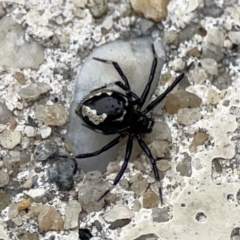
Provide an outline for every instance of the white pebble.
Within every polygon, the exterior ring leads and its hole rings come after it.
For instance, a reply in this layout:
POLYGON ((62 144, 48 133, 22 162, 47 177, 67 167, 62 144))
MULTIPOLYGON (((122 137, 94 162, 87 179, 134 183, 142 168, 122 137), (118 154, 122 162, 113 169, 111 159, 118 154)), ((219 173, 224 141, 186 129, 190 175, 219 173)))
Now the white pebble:
POLYGON ((52 128, 47 126, 43 126, 45 127, 41 127, 40 130, 40 134, 43 139, 44 139, 48 138, 51 134, 52 128))

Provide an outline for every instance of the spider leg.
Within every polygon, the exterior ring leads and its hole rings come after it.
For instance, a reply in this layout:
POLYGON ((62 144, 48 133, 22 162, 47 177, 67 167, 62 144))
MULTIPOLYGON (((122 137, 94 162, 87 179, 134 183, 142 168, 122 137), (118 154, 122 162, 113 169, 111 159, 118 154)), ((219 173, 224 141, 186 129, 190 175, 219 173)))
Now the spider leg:
POLYGON ((107 60, 99 58, 95 58, 95 56, 93 59, 104 63, 111 64, 112 64, 124 82, 125 84, 125 89, 126 93, 130 98, 134 97, 136 100, 136 97, 139 101, 139 97, 131 91, 131 88, 128 80, 126 76, 125 75, 117 62, 107 60))
POLYGON ((149 104, 143 112, 145 114, 147 113, 157 106, 160 102, 166 98, 166 97, 175 87, 183 78, 184 77, 184 73, 180 74, 170 86, 157 98, 149 104))
MULTIPOLYGON (((125 133, 123 133, 121 134, 106 145, 100 149, 91 153, 77 154, 79 155, 74 156, 75 159, 88 158, 97 156, 102 153, 113 147, 117 144, 128 134, 125 133)), ((62 155, 64 156, 59 156, 57 157, 67 158, 70 156, 62 155)))
POLYGON ((123 165, 122 164, 121 169, 120 171, 116 177, 111 188, 110 188, 106 191, 104 193, 97 201, 99 201, 106 196, 121 179, 128 165, 129 160, 131 155, 132 150, 133 142, 134 135, 130 133, 129 132, 129 136, 126 148, 125 157, 123 165))
POLYGON ((163 206, 162 189, 160 183, 159 171, 158 170, 156 164, 156 160, 154 159, 150 150, 146 144, 143 140, 140 134, 135 134, 136 137, 140 146, 143 150, 147 156, 150 160, 152 165, 152 167, 156 181, 158 182, 159 188, 159 195, 161 203, 163 206))
POLYGON ((157 64, 158 60, 157 62, 157 57, 155 51, 153 43, 152 46, 152 50, 154 57, 152 64, 151 70, 150 73, 149 80, 141 96, 140 101, 138 104, 138 108, 136 109, 140 110, 144 104, 148 95, 154 78, 156 70, 157 64))

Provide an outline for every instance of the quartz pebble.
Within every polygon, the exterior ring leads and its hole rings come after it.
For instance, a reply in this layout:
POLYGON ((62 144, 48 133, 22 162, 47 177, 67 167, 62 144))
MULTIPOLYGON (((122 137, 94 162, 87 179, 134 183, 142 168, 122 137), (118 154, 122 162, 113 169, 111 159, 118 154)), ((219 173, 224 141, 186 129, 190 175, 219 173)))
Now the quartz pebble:
POLYGON ((0 143, 4 148, 8 149, 12 149, 21 142, 21 137, 22 139, 21 133, 18 131, 14 131, 6 129, 0 134, 0 143))
POLYGON ((30 126, 25 126, 24 130, 24 134, 28 137, 35 137, 37 133, 36 129, 34 127, 30 126))
POLYGON ((230 31, 228 34, 229 39, 230 39, 233 44, 240 45, 240 32, 238 31, 230 31))
POLYGON ((0 171, 0 187, 2 187, 6 186, 9 182, 10 179, 8 174, 5 172, 1 170, 0 171))
POLYGON ((204 8, 201 9, 201 13, 205 16, 216 18, 220 17, 224 12, 224 10, 215 3, 213 2, 212 2, 208 4, 205 4, 204 8))
POLYGON ((217 29, 211 29, 208 31, 207 40, 208 42, 220 47, 223 47, 224 43, 224 39, 225 39, 224 35, 222 31, 217 29))
POLYGON ((152 210, 152 218, 154 222, 166 222, 170 220, 169 213, 169 209, 167 208, 155 208, 153 209, 152 210))
POLYGON ((17 217, 18 213, 19 213, 18 206, 16 203, 12 203, 9 207, 8 212, 8 217, 9 219, 13 219, 13 218, 17 217))
POLYGON ((111 223, 109 227, 109 229, 114 230, 119 229, 117 228, 122 228, 127 225, 131 222, 131 219, 119 219, 121 220, 116 220, 116 221, 111 223))
POLYGON ((92 17, 99 18, 101 17, 107 12, 108 8, 108 0, 90 0, 88 4, 89 9, 91 13, 94 16, 92 17))
POLYGON ((169 161, 164 159, 162 159, 156 162, 157 167, 159 170, 164 172, 170 169, 171 169, 171 165, 169 161))
POLYGON ((28 233, 24 233, 19 236, 18 237, 19 240, 39 240, 39 238, 36 234, 28 233))
POLYGON ((174 60, 172 64, 172 66, 173 70, 177 72, 182 71, 183 71, 185 67, 185 62, 180 58, 178 58, 174 60))
POLYGON ((219 92, 215 89, 209 89, 208 93, 207 94, 207 103, 210 104, 216 105, 221 99, 223 96, 222 92, 219 92))
POLYGON ((149 147, 154 158, 163 158, 168 156, 169 154, 169 143, 167 141, 159 140, 155 140, 155 141, 148 145, 148 147, 149 147))
POLYGON ((0 200, 1 198, 0 205, 0 212, 8 206, 10 202, 10 195, 8 193, 0 192, 0 200))
POLYGON ((129 181, 128 183, 127 179, 124 178, 120 180, 119 184, 123 189, 127 190, 129 187, 129 181))
POLYGON ((185 126, 187 126, 191 125, 201 119, 202 115, 199 108, 182 108, 181 110, 180 108, 177 114, 177 122, 185 126))
POLYGON ((141 202, 140 204, 139 200, 134 200, 132 206, 132 210, 138 212, 141 208, 141 202))
POLYGON ((44 139, 48 138, 51 134, 52 130, 52 128, 47 126, 44 126, 40 128, 39 131, 42 138, 44 139))
POLYGON ((195 47, 191 49, 187 52, 187 56, 192 57, 200 57, 200 53, 197 47, 195 47))
POLYGON ((178 163, 176 169, 180 174, 181 176, 185 176, 190 177, 192 174, 192 167, 191 160, 192 160, 190 156, 187 154, 186 153, 184 159, 183 159, 179 162, 178 163))
POLYGON ((126 206, 122 206, 116 205, 110 210, 105 213, 103 217, 105 221, 111 223, 117 220, 124 219, 130 219, 134 217, 134 212, 133 212, 126 206))
POLYGON ((154 23, 154 22, 151 21, 146 19, 141 19, 140 23, 140 27, 142 31, 143 32, 147 32, 148 31, 153 27, 154 23))
POLYGON ((0 124, 7 124, 9 121, 12 114, 8 109, 5 104, 0 102, 0 124))
POLYGON ((37 105, 35 109, 35 117, 40 121, 45 122, 43 123, 49 126, 62 126, 66 123, 68 116, 66 111, 64 107, 60 104, 54 104, 52 105, 37 105))
POLYGON ((79 215, 82 209, 81 205, 78 201, 74 200, 70 200, 72 201, 69 201, 68 205, 65 210, 65 216, 64 229, 67 230, 72 229, 78 226, 78 221, 79 215))
POLYGON ((151 209, 155 207, 159 204, 159 197, 156 193, 151 191, 148 191, 144 193, 143 196, 143 207, 149 209, 151 209))
POLYGON ((200 62, 202 66, 209 74, 214 75, 218 75, 218 68, 217 63, 214 59, 204 58, 206 59, 202 59, 200 62))
POLYGON ((135 181, 131 186, 131 190, 135 193, 139 195, 141 195, 145 192, 148 187, 148 181, 145 179, 137 181, 135 181))
POLYGON ((107 170, 108 174, 119 172, 121 168, 119 164, 116 162, 109 162, 108 167, 107 165, 107 170))
POLYGON ((27 191, 24 191, 24 195, 25 194, 31 198, 34 202, 38 203, 43 202, 43 199, 48 195, 49 195, 48 191, 42 188, 34 188, 36 189, 31 189, 27 191))
POLYGON ((99 202, 98 200, 107 189, 106 183, 101 179, 95 179, 91 181, 87 181, 86 183, 79 187, 78 196, 78 200, 81 204, 82 208, 88 213, 95 212, 102 210, 105 204, 104 199, 101 199, 99 202))
POLYGON ((55 208, 51 206, 45 205, 40 213, 38 217, 38 224, 39 230, 43 232, 48 231, 62 231, 64 222, 61 215, 59 214, 55 208))
POLYGON ((178 45, 178 33, 176 31, 172 30, 168 31, 164 31, 164 38, 163 38, 166 44, 170 44, 168 45, 172 44, 176 46, 178 45))
POLYGON ((33 39, 29 42, 25 41, 24 32, 22 26, 15 22, 11 17, 6 16, 0 19, 0 28, 1 36, 0 40, 1 52, 5 52, 0 57, 0 66, 6 66, 16 68, 31 68, 38 69, 39 65, 43 63, 44 59, 44 52, 42 47, 35 41, 33 39))
MULTIPOLYGON (((208 58, 213 59, 217 62, 219 62, 223 59, 224 55, 222 51, 221 52, 221 47, 208 42, 208 43, 203 44, 202 51, 202 57, 204 58, 208 58)), ((214 38, 216 37, 215 35, 214 38)))
POLYGON ((36 146, 36 147, 34 151, 34 159, 38 161, 44 161, 46 160, 53 155, 58 152, 58 148, 57 143, 51 140, 46 140, 41 142, 36 146))
POLYGON ((184 90, 180 90, 174 93, 170 93, 166 98, 165 108, 168 113, 173 114, 177 113, 180 108, 194 108, 199 107, 201 103, 201 99, 196 95, 192 93, 188 92, 184 90))
POLYGON ((51 90, 51 87, 46 83, 32 83, 20 89, 19 94, 24 100, 29 101, 33 101, 37 99, 43 94, 51 90))
POLYGON ((202 145, 208 138, 208 134, 204 132, 198 131, 200 132, 197 132, 194 136, 193 140, 189 148, 190 153, 191 152, 195 152, 198 146, 202 145))
POLYGON ((167 14, 167 6, 169 2, 169 0, 151 0, 147 1, 143 0, 131 0, 131 3, 134 10, 136 12, 139 14, 143 14, 146 19, 148 19, 152 20, 156 22, 159 22, 165 18, 167 14))

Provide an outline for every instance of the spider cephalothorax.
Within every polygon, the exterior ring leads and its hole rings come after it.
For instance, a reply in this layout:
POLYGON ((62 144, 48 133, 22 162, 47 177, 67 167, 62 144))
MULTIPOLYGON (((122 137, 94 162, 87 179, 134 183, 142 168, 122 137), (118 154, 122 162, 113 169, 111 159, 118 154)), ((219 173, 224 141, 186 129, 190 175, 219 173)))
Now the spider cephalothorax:
MULTIPOLYGON (((159 173, 156 164, 156 160, 154 159, 150 150, 142 138, 143 134, 150 133, 154 124, 154 119, 147 114, 156 107, 167 95, 183 78, 185 74, 180 74, 172 84, 160 96, 150 103, 147 107, 143 109, 143 106, 149 93, 154 77, 157 65, 157 59, 154 48, 152 46, 154 57, 150 73, 149 80, 140 98, 133 92, 132 92, 127 78, 124 74, 117 62, 114 62, 98 58, 93 58, 104 63, 112 64, 123 80, 115 82, 114 85, 117 86, 125 92, 125 94, 108 89, 108 86, 104 86, 90 92, 79 104, 76 110, 76 114, 84 120, 85 124, 83 125, 94 131, 104 134, 119 134, 119 136, 114 139, 101 149, 91 153, 80 154, 74 157, 77 158, 84 158, 96 156, 118 144, 122 139, 128 135, 128 139, 126 148, 125 159, 120 171, 114 181, 113 186, 119 182, 127 167, 131 155, 133 143, 133 139, 136 138, 139 144, 151 162, 155 178, 159 185, 159 194, 161 202, 163 204, 159 173)), ((99 200, 103 198, 110 190, 109 189, 101 196, 99 200)))

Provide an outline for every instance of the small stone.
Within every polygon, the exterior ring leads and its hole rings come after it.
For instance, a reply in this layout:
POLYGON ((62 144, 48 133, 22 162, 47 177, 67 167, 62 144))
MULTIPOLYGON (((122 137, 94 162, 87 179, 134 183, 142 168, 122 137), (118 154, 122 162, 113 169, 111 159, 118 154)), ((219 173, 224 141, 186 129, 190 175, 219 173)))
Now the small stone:
POLYGON ((158 223, 165 222, 166 222, 170 220, 169 211, 169 209, 167 208, 156 208, 152 209, 152 218, 154 222, 160 222, 158 223))
POLYGON ((25 126, 24 130, 24 134, 28 137, 35 137, 37 133, 36 129, 34 127, 30 126, 25 126))
POLYGON ((143 14, 146 19, 148 19, 152 20, 156 22, 159 22, 164 19, 167 15, 167 8, 169 1, 170 0, 152 0, 148 1, 142 0, 130 0, 131 4, 135 12, 139 14, 143 14))
POLYGON ((9 120, 9 129, 11 130, 15 130, 18 124, 18 123, 14 117, 12 115, 9 120))
POLYGON ((38 161, 44 161, 46 160, 53 155, 58 152, 58 147, 56 143, 54 141, 50 140, 47 140, 43 141, 37 145, 34 151, 34 159, 38 161))
POLYGON ((148 187, 148 183, 146 179, 144 179, 140 181, 135 181, 131 186, 131 190, 135 193, 139 195, 141 195, 145 192, 148 187))
POLYGON ((202 51, 202 57, 204 58, 208 58, 213 59, 217 62, 219 62, 223 59, 224 55, 222 51, 221 52, 221 47, 219 46, 214 45, 210 43, 205 43, 207 44, 203 44, 202 51))
POLYGON ((229 39, 230 39, 233 44, 240 45, 240 32, 238 31, 230 31, 228 34, 229 39))
POLYGON ((0 200, 1 198, 0 205, 0 212, 8 206, 10 202, 9 203, 10 199, 10 195, 7 193, 0 192, 0 200))
POLYGON ((90 11, 93 16, 93 17, 98 18, 102 17, 107 11, 108 9, 108 0, 91 0, 88 2, 88 6, 90 11))
POLYGON ((0 171, 0 186, 1 188, 7 185, 8 184, 10 179, 8 174, 5 172, 1 170, 0 171))
POLYGON ((180 58, 178 58, 174 60, 172 64, 172 66, 173 70, 177 72, 182 71, 183 71, 185 67, 185 62, 180 58))
POLYGON ((135 240, 159 240, 159 236, 155 235, 157 234, 151 233, 150 234, 146 234, 142 235, 139 237, 132 239, 135 240))
POLYGON ((208 31, 207 40, 208 42, 220 47, 223 47, 224 43, 225 36, 224 35, 222 31, 217 29, 211 29, 208 31))
POLYGON ((31 198, 34 202, 40 203, 44 200, 42 199, 45 198, 49 193, 48 194, 47 190, 41 188, 37 188, 35 189, 31 189, 28 191, 24 191, 24 195, 25 194, 31 198))
POLYGON ((201 100, 198 96, 192 93, 188 92, 184 90, 181 90, 174 93, 175 94, 170 93, 166 98, 165 108, 168 113, 173 114, 177 113, 180 108, 194 108, 199 107, 202 101, 201 100))
POLYGON ((45 122, 43 123, 49 126, 62 126, 66 123, 68 116, 66 111, 64 107, 60 104, 54 104, 52 105, 37 105, 35 109, 35 117, 40 121, 45 122))
POLYGON ((67 230, 72 229, 78 226, 78 223, 79 215, 82 210, 81 204, 77 201, 75 200, 71 200, 70 202, 69 200, 68 206, 66 208, 65 212, 65 216, 64 229, 67 230))
POLYGON ((25 136, 22 137, 21 145, 22 149, 27 149, 30 145, 31 141, 30 138, 29 138, 25 136))
POLYGON ((13 76, 18 82, 19 84, 24 85, 26 84, 26 79, 23 73, 19 72, 16 72, 13 76))
POLYGON ((23 222, 22 219, 23 218, 19 215, 16 216, 16 217, 12 219, 13 223, 17 226, 21 226, 23 222))
POLYGON ((64 222, 61 215, 59 214, 55 208, 51 206, 45 205, 40 213, 38 217, 38 224, 39 230, 44 232, 49 231, 62 231, 64 222))
POLYGON ((223 96, 222 96, 221 92, 219 92, 215 89, 209 89, 208 91, 207 98, 207 102, 208 104, 212 104, 214 105, 218 104, 220 100, 221 100, 223 96))
POLYGON ((170 169, 171 169, 171 165, 169 161, 167 160, 162 159, 156 162, 157 167, 160 171, 164 172, 170 169))
POLYGON ((86 13, 85 10, 84 10, 80 8, 77 8, 73 10, 73 13, 77 18, 82 19, 86 17, 86 13))
POLYGON ((48 169, 48 175, 51 182, 55 182, 58 187, 61 191, 67 191, 73 188, 74 183, 74 179, 73 177, 77 170, 78 166, 78 165, 75 159, 65 158, 61 158, 56 160, 50 169, 48 169))
POLYGON ((78 200, 81 204, 82 207, 88 214, 95 211, 96 212, 102 210, 102 209, 104 206, 105 205, 104 198, 99 201, 98 200, 107 189, 106 183, 101 179, 94 179, 94 180, 86 182, 85 184, 79 187, 78 196, 78 200))
POLYGON ((0 135, 0 143, 4 148, 8 149, 12 149, 21 142, 21 133, 18 131, 14 131, 5 129, 0 135))
POLYGON ((233 45, 232 41, 228 39, 225 39, 224 43, 224 47, 229 48, 227 49, 232 49, 233 45))
POLYGON ((39 240, 39 237, 37 235, 30 233, 24 233, 19 236, 18 237, 19 240, 39 240))
POLYGON ((175 45, 176 46, 177 46, 179 41, 178 40, 178 33, 176 31, 172 30, 168 31, 164 31, 164 38, 163 38, 166 44, 170 45, 171 44, 175 45))
POLYGON ((7 124, 9 122, 10 118, 12 115, 12 114, 8 109, 5 104, 0 102, 0 124, 7 124))
POLYGON ((168 142, 161 140, 155 140, 155 141, 148 145, 148 147, 149 147, 154 158, 163 158, 168 156, 169 154, 169 147, 170 147, 168 142))
POLYGON ((130 219, 134 217, 134 212, 133 212, 126 206, 114 206, 112 209, 105 213, 103 217, 105 221, 109 222, 110 223, 117 221, 115 220, 130 219))
POLYGON ((224 12, 224 10, 215 3, 213 2, 209 3, 211 4, 206 4, 206 6, 203 6, 205 7, 201 9, 201 11, 202 15, 208 17, 217 18, 221 16, 224 12))
POLYGON ((18 206, 16 203, 12 203, 9 207, 8 212, 8 217, 9 219, 13 219, 13 218, 17 217, 18 213, 19 213, 18 206))
POLYGON ((109 229, 114 230, 119 229, 117 228, 122 228, 127 225, 131 222, 131 219, 120 219, 122 220, 117 220, 114 222, 110 224, 109 229))
POLYGON ((139 211, 141 208, 141 202, 140 204, 139 200, 134 200, 132 206, 132 210, 136 212, 140 212, 139 211))
POLYGON ((197 47, 195 47, 191 49, 187 52, 187 56, 190 57, 198 57, 196 58, 200 57, 200 53, 197 47))
POLYGON ((140 158, 138 159, 137 160, 133 162, 133 168, 138 170, 141 171, 145 171, 146 169, 145 165, 142 163, 140 158))
POLYGON ((190 75, 191 76, 191 80, 196 84, 201 84, 205 82, 206 80, 207 78, 208 80, 208 75, 209 75, 206 70, 201 67, 195 66, 194 70, 193 71, 190 75))
POLYGON ((151 21, 146 19, 141 19, 140 24, 139 22, 142 33, 143 32, 147 32, 154 26, 154 22, 151 21))
POLYGON ((197 0, 191 0, 188 4, 188 6, 186 10, 186 13, 189 13, 194 11, 198 8, 199 4, 199 1, 197 0))
POLYGON ((51 134, 52 130, 52 128, 47 126, 44 126, 40 128, 39 131, 42 138, 44 139, 48 138, 51 134))
POLYGON ((33 101, 37 99, 43 94, 51 90, 51 88, 47 83, 43 83, 44 82, 40 83, 32 83, 28 85, 27 86, 22 88, 19 92, 19 94, 24 100, 29 101, 33 101))
POLYGON ((108 166, 107 167, 107 173, 109 174, 118 172, 117 173, 119 172, 121 168, 117 162, 109 162, 108 166))
POLYGON ((182 108, 181 110, 180 108, 177 114, 177 122, 185 126, 187 126, 191 125, 201 119, 202 115, 199 108, 192 108, 194 109, 188 108, 182 108))
POLYGON ((0 227, 0 235, 3 240, 10 240, 9 235, 7 232, 8 231, 4 229, 4 226, 1 222, 0 227))
POLYGON ((129 181, 128 183, 127 179, 124 178, 120 180, 119 184, 123 189, 128 190, 129 188, 129 181))
POLYGON ((31 202, 29 198, 28 199, 24 199, 19 202, 18 205, 18 211, 20 212, 29 208, 31 204, 31 202))
POLYGON ((199 131, 200 132, 197 132, 194 136, 193 140, 189 148, 190 153, 191 152, 195 152, 198 146, 203 145, 204 142, 208 139, 209 135, 207 133, 199 131))
POLYGON ((171 133, 170 129, 167 123, 163 121, 158 121, 160 122, 155 122, 152 132, 149 134, 147 134, 144 140, 148 143, 150 143, 154 141, 155 140, 164 140, 169 142, 170 144, 172 140, 171 133))
POLYGON ((159 203, 159 197, 156 193, 151 191, 148 191, 144 193, 143 196, 143 207, 149 209, 153 209, 151 208, 157 207, 157 206, 159 203))
POLYGON ((102 28, 106 30, 107 31, 111 30, 111 29, 113 26, 113 20, 112 19, 108 17, 107 20, 106 18, 102 24, 102 28))
POLYGON ((137 181, 139 181, 143 180, 143 178, 141 173, 138 173, 130 177, 129 181, 131 184, 137 181))
POLYGON ((184 160, 183 158, 180 162, 178 162, 176 169, 176 170, 181 173, 179 174, 182 176, 190 177, 192 174, 192 166, 191 161, 192 161, 191 157, 187 154, 185 154, 184 160))
POLYGON ((203 58, 200 62, 202 66, 209 74, 214 75, 218 75, 218 68, 217 63, 214 59, 206 58, 204 60, 203 58))
POLYGON ((79 239, 88 240, 90 240, 93 236, 89 230, 87 229, 79 229, 78 231, 79 235, 78 233, 79 236, 79 239))
POLYGON ((1 48, 0 49, 3 54, 0 55, 0 65, 3 66, 17 68, 31 68, 38 69, 40 64, 44 63, 44 51, 42 46, 32 39, 31 41, 27 42, 25 36, 25 31, 20 24, 16 23, 11 17, 7 16, 0 19, 0 33, 1 31, 0 44, 1 48))

